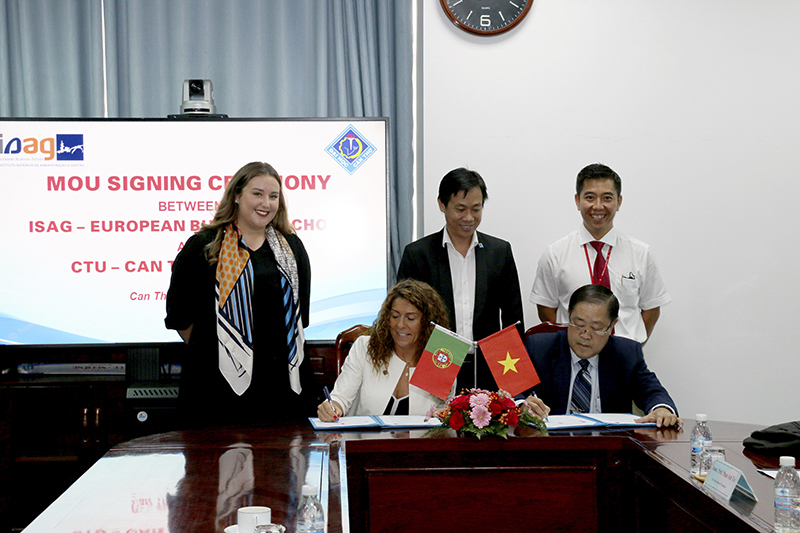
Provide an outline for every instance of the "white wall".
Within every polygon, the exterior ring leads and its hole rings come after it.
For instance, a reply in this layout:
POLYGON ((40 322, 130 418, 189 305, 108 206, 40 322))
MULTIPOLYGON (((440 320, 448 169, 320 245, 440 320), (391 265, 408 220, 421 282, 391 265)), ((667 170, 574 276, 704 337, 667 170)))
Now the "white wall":
POLYGON ((800 419, 800 267, 797 201, 800 157, 800 0, 676 0, 661 3, 638 0, 536 0, 523 24, 503 36, 482 38, 460 31, 449 22, 436 0, 423 0, 424 233, 435 231, 444 223, 435 201, 439 178, 450 169, 464 165, 482 173, 490 191, 481 230, 509 240, 514 248, 525 303, 526 327, 538 323, 535 306, 528 301, 538 259, 545 246, 578 227, 581 219, 573 201, 575 175, 587 163, 602 162, 614 168, 623 178, 623 201, 615 227, 650 244, 672 297, 645 349, 647 361, 673 396, 686 418, 705 411, 711 419, 767 424, 800 419))

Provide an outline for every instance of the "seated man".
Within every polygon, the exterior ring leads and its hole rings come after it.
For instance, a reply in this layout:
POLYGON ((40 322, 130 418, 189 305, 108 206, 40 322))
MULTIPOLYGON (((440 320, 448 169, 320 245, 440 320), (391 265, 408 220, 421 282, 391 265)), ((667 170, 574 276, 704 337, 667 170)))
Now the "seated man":
POLYGON ((640 343, 629 339, 609 335, 618 318, 619 302, 610 289, 600 285, 584 285, 572 294, 568 308, 569 326, 566 331, 531 335, 526 342, 526 347, 541 381, 526 400, 534 413, 540 416, 581 412, 630 412, 632 401, 647 414, 636 422, 655 422, 658 427, 681 425, 674 402, 656 376, 645 364, 640 343))

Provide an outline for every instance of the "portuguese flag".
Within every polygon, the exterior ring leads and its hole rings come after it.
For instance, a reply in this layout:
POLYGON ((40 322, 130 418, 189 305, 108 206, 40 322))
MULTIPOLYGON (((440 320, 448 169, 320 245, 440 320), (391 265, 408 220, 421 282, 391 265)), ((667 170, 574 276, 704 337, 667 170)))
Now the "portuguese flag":
POLYGON ((510 395, 514 396, 531 388, 540 382, 538 375, 523 344, 516 326, 512 325, 477 342, 499 388, 507 391, 510 395))
POLYGON ((436 324, 427 343, 409 383, 430 393, 445 400, 450 392, 457 375, 471 346, 471 342, 436 324))

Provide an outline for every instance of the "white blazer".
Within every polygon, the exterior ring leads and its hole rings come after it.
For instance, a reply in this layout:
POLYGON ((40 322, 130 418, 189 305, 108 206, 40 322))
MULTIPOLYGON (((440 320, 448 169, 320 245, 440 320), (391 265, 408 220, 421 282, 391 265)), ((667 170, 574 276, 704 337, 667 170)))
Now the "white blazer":
MULTIPOLYGON (((406 364, 393 351, 386 373, 382 370, 376 370, 366 354, 369 336, 365 335, 357 338, 344 362, 341 373, 336 381, 331 397, 341 405, 345 415, 382 415, 403 372, 406 364)), ((437 409, 445 406, 443 400, 413 385, 409 385, 409 415, 425 415, 433 404, 437 409)), ((414 369, 410 369, 410 375, 413 375, 414 369)))

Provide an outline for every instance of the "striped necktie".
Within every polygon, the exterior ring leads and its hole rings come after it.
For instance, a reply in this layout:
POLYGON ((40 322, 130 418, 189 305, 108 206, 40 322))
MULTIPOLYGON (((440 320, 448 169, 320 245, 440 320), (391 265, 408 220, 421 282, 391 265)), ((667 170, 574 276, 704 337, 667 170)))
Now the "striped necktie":
POLYGON ((288 361, 293 361, 296 355, 296 313, 291 286, 286 277, 281 276, 281 284, 283 291, 283 304, 285 315, 285 322, 287 329, 287 333, 288 361))
POLYGON ((586 413, 590 411, 591 403, 591 397, 592 385, 590 375, 588 370, 589 360, 582 359, 579 363, 582 368, 577 374, 574 381, 570 409, 571 413, 586 413))

